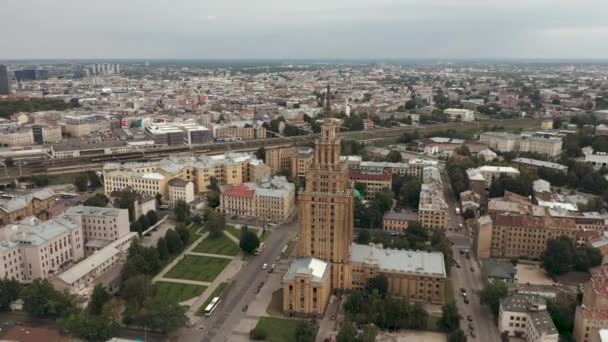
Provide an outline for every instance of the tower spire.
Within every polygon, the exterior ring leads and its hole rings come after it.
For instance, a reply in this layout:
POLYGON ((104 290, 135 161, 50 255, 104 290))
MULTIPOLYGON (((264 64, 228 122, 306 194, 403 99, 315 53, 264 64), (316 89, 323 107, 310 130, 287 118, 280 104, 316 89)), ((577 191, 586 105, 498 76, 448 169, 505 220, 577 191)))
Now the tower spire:
POLYGON ((331 96, 330 84, 328 82, 325 98, 325 99, 324 117, 328 118, 332 117, 331 108, 330 98, 331 96))

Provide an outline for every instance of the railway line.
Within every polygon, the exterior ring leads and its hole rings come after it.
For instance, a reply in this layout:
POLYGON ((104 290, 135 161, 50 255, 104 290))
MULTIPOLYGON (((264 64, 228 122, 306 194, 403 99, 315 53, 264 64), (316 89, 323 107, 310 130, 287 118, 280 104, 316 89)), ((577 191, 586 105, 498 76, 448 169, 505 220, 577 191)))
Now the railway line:
MULTIPOLYGON (((31 167, 26 164, 22 166, 20 171, 9 170, 8 174, 0 172, 0 181, 6 181, 17 177, 38 174, 56 175, 74 173, 92 170, 96 171, 101 169, 104 163, 111 162, 129 162, 156 161, 173 155, 194 153, 199 154, 215 154, 229 152, 254 152, 260 147, 280 147, 305 145, 313 142, 320 135, 316 133, 303 136, 283 137, 274 137, 265 139, 235 142, 210 143, 206 144, 186 146, 172 146, 146 150, 140 149, 125 153, 105 155, 82 156, 77 158, 63 159, 47 159, 31 167)), ((520 119, 498 120, 492 119, 480 121, 440 124, 424 126, 411 126, 384 128, 367 131, 344 132, 338 133, 343 140, 354 140, 370 142, 396 138, 405 132, 411 132, 416 130, 422 133, 428 133, 441 131, 449 129, 460 131, 476 130, 493 125, 500 125, 506 128, 517 127, 538 127, 539 119, 520 119)))

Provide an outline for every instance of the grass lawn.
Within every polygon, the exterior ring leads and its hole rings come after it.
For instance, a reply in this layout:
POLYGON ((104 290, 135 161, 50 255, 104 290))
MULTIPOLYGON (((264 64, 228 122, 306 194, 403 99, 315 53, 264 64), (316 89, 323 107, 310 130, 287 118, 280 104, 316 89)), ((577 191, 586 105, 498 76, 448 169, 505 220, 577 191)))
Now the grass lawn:
POLYGON ((236 238, 239 239, 240 239, 241 235, 241 231, 240 228, 236 228, 235 226, 231 225, 227 225, 225 230, 236 238))
POLYGON ((221 282, 216 288, 213 292, 201 306, 197 311, 196 314, 198 316, 203 316, 204 314, 204 310, 214 297, 221 297, 222 294, 229 284, 225 282, 221 282))
POLYGON ((266 230, 266 231, 262 233, 262 234, 259 238, 261 242, 265 241, 270 235, 270 231, 266 230))
POLYGON ((188 230, 193 241, 200 237, 203 234, 198 232, 202 227, 202 225, 192 223, 188 228, 188 230))
POLYGON ((165 274, 166 278, 184 279, 189 280, 212 282, 231 261, 230 259, 201 256, 191 255, 186 255, 181 261, 165 274))
POLYGON ((270 317, 261 317, 257 325, 256 324, 256 329, 261 329, 265 331, 267 335, 265 341, 272 342, 290 342, 295 340, 295 331, 297 326, 302 320, 293 319, 289 319, 270 317))
POLYGON ((439 322, 440 316, 429 314, 428 317, 426 330, 431 331, 440 331, 437 325, 438 320, 439 322))
POLYGON ((240 250, 239 246, 233 241, 226 236, 223 235, 217 238, 213 238, 207 237, 196 246, 193 250, 193 252, 202 253, 207 253, 224 255, 233 256, 237 254, 240 250))
POLYGON ((186 284, 167 282, 163 281, 159 281, 154 283, 157 293, 169 298, 179 303, 180 302, 188 300, 198 296, 204 292, 207 287, 200 285, 186 284))

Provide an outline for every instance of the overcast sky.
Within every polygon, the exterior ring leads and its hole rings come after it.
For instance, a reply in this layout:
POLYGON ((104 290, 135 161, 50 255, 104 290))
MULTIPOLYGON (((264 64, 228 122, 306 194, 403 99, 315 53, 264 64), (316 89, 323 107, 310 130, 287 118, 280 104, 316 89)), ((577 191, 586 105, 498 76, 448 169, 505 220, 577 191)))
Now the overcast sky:
POLYGON ((608 0, 298 0, 0 0, 0 58, 278 58, 587 58, 608 58, 608 0))

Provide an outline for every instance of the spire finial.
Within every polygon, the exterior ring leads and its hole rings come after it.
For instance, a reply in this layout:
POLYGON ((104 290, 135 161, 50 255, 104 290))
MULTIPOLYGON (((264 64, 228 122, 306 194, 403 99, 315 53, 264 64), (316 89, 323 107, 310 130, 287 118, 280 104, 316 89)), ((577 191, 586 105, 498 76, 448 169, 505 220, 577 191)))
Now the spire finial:
POLYGON ((327 88, 325 98, 325 105, 324 112, 324 116, 328 118, 332 116, 331 113, 331 105, 330 100, 331 94, 330 85, 328 81, 327 88))

